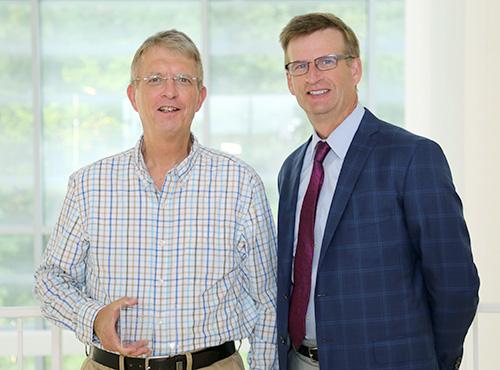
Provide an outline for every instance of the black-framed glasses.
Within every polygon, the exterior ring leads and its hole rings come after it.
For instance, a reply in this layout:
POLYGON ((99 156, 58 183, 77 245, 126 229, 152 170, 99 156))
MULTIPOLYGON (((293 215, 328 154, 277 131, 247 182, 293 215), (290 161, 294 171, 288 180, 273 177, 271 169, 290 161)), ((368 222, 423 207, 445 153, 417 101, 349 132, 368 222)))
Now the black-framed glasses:
POLYGON ((350 59, 354 59, 356 57, 349 55, 343 55, 331 54, 316 58, 311 61, 293 61, 286 64, 285 68, 291 76, 298 76, 306 74, 309 70, 309 65, 313 62, 318 70, 323 71, 330 70, 336 68, 338 61, 350 59))
POLYGON ((133 81, 145 81, 146 85, 150 87, 162 87, 166 81, 170 79, 174 82, 176 86, 180 88, 184 88, 193 86, 196 82, 200 83, 201 80, 197 77, 187 74, 183 73, 179 73, 172 76, 165 75, 159 74, 155 74, 148 76, 140 78, 133 79, 133 81))

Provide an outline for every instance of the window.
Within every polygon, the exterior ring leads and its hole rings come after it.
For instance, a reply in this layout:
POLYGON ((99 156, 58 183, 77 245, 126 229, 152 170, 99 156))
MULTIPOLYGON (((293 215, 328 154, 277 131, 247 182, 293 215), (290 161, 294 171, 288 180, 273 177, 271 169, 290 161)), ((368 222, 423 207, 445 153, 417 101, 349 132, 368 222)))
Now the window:
MULTIPOLYGON (((135 51, 145 38, 160 30, 176 28, 187 33, 200 48, 204 61, 208 97, 203 110, 194 118, 193 131, 203 144, 235 154, 257 169, 264 181, 273 210, 277 208, 276 176, 282 162, 291 151, 308 137, 311 129, 306 117, 287 90, 282 52, 278 40, 281 29, 293 15, 315 11, 331 11, 344 18, 360 37, 365 75, 359 88, 362 102, 385 119, 402 124, 404 114, 404 0, 276 1, 115 1, 111 0, 99 1, 4 1, 0 1, 0 187, 0 306, 36 305, 32 293, 32 276, 46 241, 57 218, 66 189, 68 177, 75 170, 100 158, 122 151, 134 145, 141 132, 140 121, 128 102, 126 94, 131 59, 135 51)), ((43 369, 41 360, 27 365, 43 369)))

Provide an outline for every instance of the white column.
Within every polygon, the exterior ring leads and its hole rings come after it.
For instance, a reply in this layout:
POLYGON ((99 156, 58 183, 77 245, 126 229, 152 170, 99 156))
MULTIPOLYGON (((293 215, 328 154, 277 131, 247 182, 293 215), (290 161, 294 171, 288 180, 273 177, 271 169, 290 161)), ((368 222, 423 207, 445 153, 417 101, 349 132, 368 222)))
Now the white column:
MULTIPOLYGON (((498 269, 500 254, 498 232, 500 228, 500 143, 500 38, 498 30, 498 15, 500 11, 500 2, 493 0, 406 0, 406 48, 406 126, 412 131, 431 138, 440 143, 448 157, 458 191, 464 203, 465 214, 471 236, 474 255, 481 279, 481 302, 486 303, 500 303, 500 275, 498 269)), ((482 369, 494 368, 496 363, 496 333, 500 332, 500 318, 498 314, 482 314, 479 333, 481 346, 479 356, 482 369)), ((468 342, 463 370, 472 369, 472 341, 468 342)))
POLYGON ((498 270, 500 259, 499 237, 500 223, 500 144, 500 35, 498 30, 500 6, 500 1, 468 0, 466 26, 468 31, 466 37, 467 48, 465 54, 466 65, 465 82, 466 95, 465 114, 465 153, 465 176, 466 180, 465 195, 465 204, 478 262, 482 279, 481 295, 483 301, 500 303, 500 277, 498 270))
POLYGON ((405 101, 406 117, 406 127, 411 131, 430 138, 438 142, 444 150, 451 165, 455 183, 461 192, 463 188, 464 107, 464 0, 442 0, 438 1, 428 0, 406 0, 406 97, 405 101))
MULTIPOLYGON (((466 21, 464 27, 467 31, 465 39, 465 60, 466 64, 465 77, 465 153, 464 174, 465 182, 464 205, 473 243, 475 256, 481 279, 481 289, 480 298, 483 303, 500 303, 500 276, 498 271, 500 262, 499 234, 500 228, 500 96, 500 34, 498 30, 500 6, 500 2, 493 0, 467 0, 466 9, 466 21)), ((497 368, 498 360, 498 333, 500 333, 500 314, 482 314, 480 318, 479 333, 479 361, 481 369, 497 368)))

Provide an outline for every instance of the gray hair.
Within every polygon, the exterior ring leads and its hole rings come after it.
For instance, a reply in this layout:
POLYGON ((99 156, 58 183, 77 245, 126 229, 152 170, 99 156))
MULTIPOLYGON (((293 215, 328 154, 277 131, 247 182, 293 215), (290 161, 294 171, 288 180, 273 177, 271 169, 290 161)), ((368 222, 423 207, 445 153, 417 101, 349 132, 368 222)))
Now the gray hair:
POLYGON ((185 33, 173 29, 165 31, 159 32, 146 39, 138 49, 135 54, 131 64, 131 81, 133 82, 138 76, 136 75, 138 67, 140 63, 140 59, 145 52, 149 49, 156 46, 164 47, 169 50, 174 51, 193 60, 196 64, 199 81, 199 85, 201 86, 203 78, 203 70, 200 52, 194 43, 185 33))

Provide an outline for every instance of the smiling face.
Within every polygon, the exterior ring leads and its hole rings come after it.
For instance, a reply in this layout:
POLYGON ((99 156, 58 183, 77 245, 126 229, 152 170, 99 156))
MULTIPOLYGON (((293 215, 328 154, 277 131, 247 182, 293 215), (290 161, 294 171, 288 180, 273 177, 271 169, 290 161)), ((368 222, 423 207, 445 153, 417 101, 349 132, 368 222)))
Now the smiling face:
MULTIPOLYGON (((206 87, 200 87, 196 81, 190 86, 180 86, 170 77, 157 86, 151 86, 144 80, 135 81, 128 86, 127 93, 133 107, 139 114, 143 127, 145 139, 153 141, 163 139, 187 140, 190 136, 191 124, 195 114, 201 107, 206 95, 206 87)), ((197 73, 198 69, 195 61, 179 53, 160 46, 154 46, 145 51, 136 70, 136 78, 148 77, 154 75, 159 75, 172 77, 179 74, 184 74, 199 77, 197 73)))
MULTIPOLYGON (((314 63, 310 63, 308 72, 300 76, 292 76, 287 73, 287 78, 289 90, 296 98, 299 105, 303 108, 312 124, 319 135, 325 138, 350 114, 357 104, 357 95, 356 86, 361 78, 361 63, 359 57, 348 60, 338 60, 336 68, 325 71, 318 70, 314 63)), ((286 52, 287 61, 312 61, 319 57, 331 54, 345 54, 345 43, 341 32, 333 28, 328 28, 323 30, 316 31, 308 35, 298 37, 291 40, 288 45, 286 52)))

